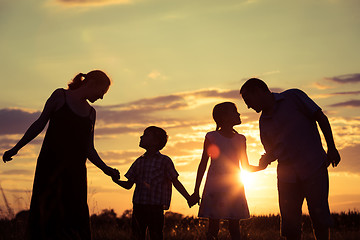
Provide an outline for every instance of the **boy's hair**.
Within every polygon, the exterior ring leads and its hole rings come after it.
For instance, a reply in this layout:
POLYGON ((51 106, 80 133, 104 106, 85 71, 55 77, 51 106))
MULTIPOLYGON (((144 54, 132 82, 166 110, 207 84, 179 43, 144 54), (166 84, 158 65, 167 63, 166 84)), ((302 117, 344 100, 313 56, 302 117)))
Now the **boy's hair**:
POLYGON ((250 78, 243 84, 240 90, 240 94, 241 94, 245 91, 249 91, 251 92, 255 89, 261 89, 267 92, 271 92, 270 91, 268 87, 265 82, 260 79, 256 78, 250 78))
POLYGON ((157 139, 158 141, 157 150, 159 150, 159 151, 164 148, 167 142, 168 138, 168 136, 165 130, 161 128, 154 126, 150 126, 146 128, 145 131, 151 131, 157 139))

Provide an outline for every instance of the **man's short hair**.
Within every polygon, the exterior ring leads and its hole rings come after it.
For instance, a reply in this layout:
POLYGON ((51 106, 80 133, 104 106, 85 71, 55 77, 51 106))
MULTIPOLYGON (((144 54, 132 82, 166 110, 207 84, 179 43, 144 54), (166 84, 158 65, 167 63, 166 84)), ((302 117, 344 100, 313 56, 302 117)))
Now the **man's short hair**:
POLYGON ((269 88, 268 87, 265 82, 260 79, 256 78, 250 78, 243 84, 240 90, 240 94, 241 94, 245 91, 249 91, 251 92, 255 89, 261 89, 265 91, 270 92, 269 88))
POLYGON ((160 150, 164 148, 167 142, 168 138, 168 136, 165 130, 161 128, 154 126, 150 126, 146 128, 145 131, 151 131, 154 135, 158 141, 157 150, 160 150))

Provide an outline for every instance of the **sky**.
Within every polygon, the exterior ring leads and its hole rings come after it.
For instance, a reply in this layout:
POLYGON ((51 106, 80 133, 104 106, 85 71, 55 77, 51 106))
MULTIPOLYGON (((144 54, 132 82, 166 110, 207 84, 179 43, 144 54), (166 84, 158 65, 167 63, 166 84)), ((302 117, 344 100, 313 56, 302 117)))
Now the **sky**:
MULTIPOLYGON (((103 99, 93 103, 97 113, 95 147, 105 163, 120 170, 122 180, 134 160, 145 152, 138 146, 139 138, 147 126, 154 125, 165 128, 170 138, 162 153, 171 157, 179 174, 179 179, 191 195, 193 191, 205 133, 216 129, 211 114, 214 104, 226 101, 233 101, 238 107, 243 123, 234 128, 247 137, 247 151, 250 163, 256 165, 264 150, 260 142, 258 123, 259 115, 246 107, 239 94, 240 87, 250 77, 262 78, 275 93, 292 88, 302 89, 321 107, 330 120, 336 144, 343 159, 337 168, 329 167, 330 183, 329 203, 332 212, 360 210, 360 167, 358 163, 360 152, 360 27, 360 2, 356 0, 271 0, 245 0, 229 1, 201 0, 196 1, 184 0, 0 0, 0 63, 1 73, 0 104, 0 151, 4 152, 16 144, 33 121, 37 119, 47 99, 56 88, 67 88, 67 84, 77 73, 100 69, 104 71, 112 78, 112 86, 103 99)), ((0 163, 0 184, 5 197, 0 198, 0 214, 7 215, 7 204, 16 212, 29 207, 36 161, 45 131, 23 148, 11 163, 0 163)), ((121 188, 88 161, 88 200, 90 213, 98 213, 105 209, 113 209, 120 215, 127 209, 132 209, 132 191, 121 188)), ((266 170, 255 173, 242 172, 248 204, 251 214, 279 214, 276 183, 276 163, 272 163, 266 170)), ((186 202, 174 188, 170 211, 197 216, 198 206, 188 209, 186 202)))

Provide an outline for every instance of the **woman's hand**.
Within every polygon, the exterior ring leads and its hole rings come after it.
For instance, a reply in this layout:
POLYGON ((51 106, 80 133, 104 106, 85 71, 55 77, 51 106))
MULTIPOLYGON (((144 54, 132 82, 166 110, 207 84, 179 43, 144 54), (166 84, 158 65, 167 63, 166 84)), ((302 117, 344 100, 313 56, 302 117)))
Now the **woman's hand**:
POLYGON ((3 159, 4 163, 5 163, 12 160, 12 157, 18 153, 18 151, 13 148, 9 150, 4 152, 3 157, 3 159))
POLYGON ((120 173, 117 169, 109 167, 104 171, 105 174, 109 176, 114 180, 116 180, 120 179, 120 173))

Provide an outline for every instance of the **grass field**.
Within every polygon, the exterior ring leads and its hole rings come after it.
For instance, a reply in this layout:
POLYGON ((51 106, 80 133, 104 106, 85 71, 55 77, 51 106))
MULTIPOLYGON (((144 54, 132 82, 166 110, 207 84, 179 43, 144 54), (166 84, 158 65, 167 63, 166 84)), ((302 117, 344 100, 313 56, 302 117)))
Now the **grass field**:
MULTIPOLYGON (((112 210, 103 210, 101 214, 91 216, 91 224, 93 240, 125 240, 130 239, 131 210, 127 210, 120 217, 112 210)), ((205 239, 205 235, 207 226, 207 221, 194 217, 184 216, 180 214, 172 212, 167 212, 165 216, 164 239, 185 240, 187 239, 192 240, 205 239)), ((279 232, 280 217, 277 215, 269 215, 265 216, 253 216, 250 219, 241 221, 241 227, 242 239, 253 240, 269 240, 280 239, 279 232)), ((332 214, 336 226, 331 231, 331 240, 360 240, 360 211, 347 211, 349 212, 335 213, 332 214)), ((0 216, 0 240, 23 240, 26 226, 27 211, 18 212, 15 217, 11 218, 4 213, 7 211, 2 211, 2 216, 0 216)), ((303 240, 307 240, 314 239, 312 233, 310 217, 303 215, 303 240)), ((219 236, 219 240, 231 239, 227 230, 227 222, 221 222, 221 226, 219 236)))

